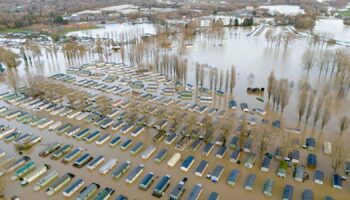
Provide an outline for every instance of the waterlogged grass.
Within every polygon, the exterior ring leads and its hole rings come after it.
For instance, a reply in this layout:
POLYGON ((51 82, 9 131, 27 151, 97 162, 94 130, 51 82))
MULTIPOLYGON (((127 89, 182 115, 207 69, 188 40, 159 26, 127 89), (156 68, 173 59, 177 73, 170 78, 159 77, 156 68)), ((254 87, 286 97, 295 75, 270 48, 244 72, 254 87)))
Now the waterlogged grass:
POLYGON ((12 29, 8 29, 0 30, 0 33, 14 33, 29 32, 33 32, 30 30, 18 28, 14 28, 12 29))
POLYGON ((65 34, 71 32, 86 30, 97 29, 101 28, 101 26, 95 25, 90 25, 92 26, 80 27, 65 28, 61 31, 60 32, 61 34, 65 34))

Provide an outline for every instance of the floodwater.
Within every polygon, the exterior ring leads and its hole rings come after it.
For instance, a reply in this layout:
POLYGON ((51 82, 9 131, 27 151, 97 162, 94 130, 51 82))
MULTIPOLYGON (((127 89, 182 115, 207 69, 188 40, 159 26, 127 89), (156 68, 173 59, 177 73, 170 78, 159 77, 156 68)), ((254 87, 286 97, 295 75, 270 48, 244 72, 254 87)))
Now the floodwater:
POLYGON ((155 29, 153 24, 140 24, 132 25, 129 23, 123 23, 121 24, 111 24, 99 25, 103 27, 102 28, 87 30, 72 32, 71 32, 66 35, 84 37, 103 38, 107 38, 108 34, 110 34, 110 38, 114 38, 115 35, 119 36, 122 33, 133 31, 141 31, 145 33, 143 34, 155 34, 155 29))
MULTIPOLYGON (((141 160, 140 155, 133 157, 128 152, 120 151, 119 147, 112 149, 106 144, 101 147, 61 136, 45 131, 40 131, 29 126, 19 124, 15 121, 7 121, 0 118, 0 124, 7 124, 17 127, 20 131, 29 132, 44 136, 40 146, 35 146, 31 151, 26 152, 38 165, 46 163, 61 174, 72 171, 78 178, 83 178, 87 184, 94 182, 99 183, 102 188, 109 186, 115 189, 117 194, 127 195, 131 199, 153 199, 151 193, 154 185, 146 192, 137 189, 138 183, 147 172, 153 171, 157 176, 161 177, 166 174, 172 175, 171 185, 162 199, 166 199, 177 182, 185 176, 189 178, 184 196, 186 199, 195 183, 202 183, 204 190, 201 199, 206 199, 212 191, 220 193, 221 199, 227 200, 232 199, 232 194, 238 199, 280 199, 285 184, 290 184, 295 187, 294 198, 300 200, 302 191, 307 188, 314 191, 315 199, 320 199, 328 194, 338 200, 346 199, 350 194, 349 181, 345 181, 341 191, 332 188, 330 179, 331 171, 328 158, 322 154, 322 140, 329 140, 338 129, 338 117, 344 114, 348 114, 347 99, 347 103, 334 106, 334 115, 317 145, 318 163, 318 169, 326 172, 325 184, 321 186, 312 182, 312 172, 309 171, 311 180, 304 183, 295 182, 292 178, 292 173, 290 169, 286 180, 276 177, 277 162, 274 161, 269 173, 260 172, 258 164, 252 169, 245 168, 241 165, 233 164, 228 161, 231 150, 222 160, 215 158, 216 147, 209 157, 201 156, 201 147, 196 153, 191 153, 186 149, 182 154, 182 159, 191 154, 195 154, 196 160, 189 172, 181 171, 178 163, 174 168, 170 168, 166 165, 166 161, 159 165, 154 162, 152 157, 146 161, 141 160), (110 173, 105 176, 99 175, 96 168, 92 173, 85 168, 78 169, 47 158, 41 158, 37 155, 46 145, 54 141, 61 141, 66 144, 70 143, 77 147, 83 147, 91 154, 95 156, 101 154, 105 156, 106 160, 113 157, 118 158, 120 163, 127 160, 132 160, 132 168, 139 164, 145 164, 145 169, 142 176, 130 186, 124 182, 123 178, 117 181, 112 180, 110 173), (225 170, 219 182, 214 184, 204 177, 201 178, 194 176, 194 170, 202 159, 206 159, 210 162, 207 172, 211 172, 217 163, 225 166, 225 170), (262 193, 263 182, 269 177, 276 181, 272 198, 266 198, 262 193), (233 187, 226 185, 226 179, 230 171, 235 168, 240 169, 241 173, 238 183, 233 187), (253 192, 244 191, 243 185, 249 172, 258 175, 253 192)), ((301 57, 303 53, 310 45, 306 39, 296 39, 285 51, 282 46, 276 50, 275 46, 267 47, 263 33, 254 37, 245 36, 252 29, 234 28, 226 30, 226 34, 221 46, 207 41, 199 36, 195 40, 193 48, 188 48, 185 55, 190 65, 187 79, 191 84, 195 83, 194 76, 194 63, 209 64, 225 71, 232 65, 236 65, 237 81, 234 96, 238 103, 247 102, 251 108, 258 107, 263 108, 267 105, 256 100, 254 96, 250 96, 245 92, 248 85, 247 77, 251 72, 256 76, 252 87, 266 87, 268 76, 273 69, 277 78, 285 78, 296 83, 306 74, 302 69, 301 57)), ((52 197, 48 198, 42 190, 38 192, 32 191, 33 183, 23 189, 18 182, 11 181, 8 175, 4 178, 6 183, 6 195, 17 195, 24 199, 62 199, 61 191, 52 197)), ((78 63, 70 64, 66 61, 62 53, 58 53, 58 59, 45 58, 45 53, 42 59, 42 68, 29 67, 28 72, 35 74, 43 74, 48 75, 60 72, 65 72, 66 67, 79 64, 78 63)), ((297 102, 297 85, 292 91, 289 103, 284 113, 283 118, 287 126, 295 126, 297 118, 296 106, 297 102)), ((310 73, 310 81, 313 86, 319 89, 327 82, 328 78, 318 77, 318 69, 316 66, 310 73)), ((100 29, 78 32, 87 36, 104 36, 115 28, 110 29, 100 29)), ((13 145, 0 141, 0 146, 10 154, 16 154, 13 145)), ((142 134, 137 140, 149 145, 153 144, 151 135, 142 134)), ((334 34, 347 38, 349 29, 344 27, 334 34)), ((174 153, 174 146, 169 147, 163 141, 157 147, 157 151, 165 147, 174 153)), ((111 61, 120 62, 120 56, 114 52, 111 57, 111 61)), ((303 133, 307 136, 319 136, 313 131, 308 129, 303 133)), ((301 162, 305 164, 307 151, 300 149, 302 154, 301 162)), ((123 26, 119 25, 106 25, 106 27, 115 27, 117 31, 123 26)), ((18 70, 21 75, 27 73, 21 65, 18 70)), ((89 57, 85 59, 85 63, 98 59, 89 57)), ((329 30, 325 28, 319 28, 320 31, 329 30)), ((274 118, 280 118, 279 114, 275 114, 274 118)), ((130 136, 122 135, 123 139, 130 136)), ((319 24, 315 27, 323 26, 319 24)))
POLYGON ((322 20, 317 20, 314 28, 314 32, 319 33, 323 33, 336 40, 338 40, 346 42, 350 42, 350 26, 347 26, 343 24, 343 20, 339 19, 320 19, 322 20))
POLYGON ((288 15, 296 15, 300 13, 304 13, 304 10, 299 7, 301 6, 284 5, 270 5, 268 6, 262 6, 258 7, 261 8, 268 9, 271 14, 278 13, 288 15))

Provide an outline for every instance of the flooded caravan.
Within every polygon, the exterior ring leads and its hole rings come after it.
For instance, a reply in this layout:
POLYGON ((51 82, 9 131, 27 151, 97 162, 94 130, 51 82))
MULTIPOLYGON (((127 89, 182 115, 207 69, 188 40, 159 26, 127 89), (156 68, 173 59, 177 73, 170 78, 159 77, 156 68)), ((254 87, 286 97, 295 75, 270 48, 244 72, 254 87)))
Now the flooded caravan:
POLYGON ((210 178, 214 183, 219 181, 220 178, 224 170, 224 167, 221 165, 217 165, 213 170, 211 174, 210 173, 210 178))
POLYGON ((81 179, 80 178, 74 182, 65 189, 62 194, 63 194, 64 197, 70 197, 75 193, 81 188, 84 186, 85 182, 81 179))
POLYGON ((67 164, 68 163, 79 156, 82 153, 83 149, 81 148, 77 148, 73 150, 64 157, 61 162, 64 164, 67 164))
POLYGON ((110 198, 113 194, 115 191, 115 190, 109 187, 104 188, 101 192, 100 191, 94 199, 95 200, 105 200, 110 199, 110 198))
POLYGON ((146 150, 144 152, 143 151, 141 155, 142 159, 146 160, 147 159, 156 151, 156 147, 154 146, 148 146, 146 150))
POLYGON ((101 137, 97 139, 96 144, 98 145, 102 145, 106 143, 111 137, 110 134, 106 133, 106 134, 101 136, 101 137))
POLYGON ((49 183, 59 177, 57 176, 59 175, 57 171, 55 170, 54 170, 52 171, 38 181, 33 188, 34 191, 38 191, 42 188, 49 184, 49 183))
POLYGON ((115 147, 117 145, 121 142, 121 137, 117 135, 118 136, 116 136, 109 142, 109 146, 111 147, 115 147))
POLYGON ((91 143, 92 142, 96 139, 98 138, 96 137, 99 137, 101 133, 99 132, 101 131, 96 131, 83 138, 83 140, 87 142, 87 143, 91 143))
POLYGON ((77 159, 73 165, 74 167, 81 168, 84 166, 94 158, 88 153, 86 153, 84 154, 77 159))
POLYGON ((148 189, 154 181, 155 177, 155 176, 153 172, 149 172, 140 182, 138 188, 145 191, 148 190, 148 189))
POLYGON ((128 161, 124 162, 117 167, 112 173, 112 177, 115 179, 118 179, 128 171, 131 165, 131 161, 128 161))
POLYGON ((202 177, 208 166, 208 161, 204 160, 203 159, 197 167, 195 171, 195 175, 201 177, 202 177))
POLYGON ((99 170, 99 173, 104 174, 106 174, 117 164, 118 160, 116 158, 112 158, 106 162, 99 170))
POLYGON ((181 156, 181 154, 177 152, 175 152, 172 157, 168 160, 167 164, 170 168, 171 167, 175 166, 178 161, 180 160, 181 156))
POLYGON ((138 154, 143 148, 144 147, 144 143, 143 142, 139 142, 135 144, 130 150, 130 154, 134 156, 138 154))
POLYGON ((137 126, 139 127, 135 127, 137 128, 131 132, 131 136, 135 137, 142 133, 145 129, 143 126, 137 126))
POLYGON ((95 183, 91 183, 91 184, 84 188, 79 194, 76 198, 76 200, 87 200, 91 198, 97 191, 100 187, 100 185, 95 183))
POLYGON ((227 151, 227 147, 223 146, 221 146, 218 150, 216 154, 216 158, 220 158, 221 159, 226 155, 227 151))
POLYGON ((105 159, 104 156, 100 155, 97 156, 86 165, 86 167, 90 170, 92 170, 99 166, 105 159))
POLYGON ((24 176, 30 172, 34 170, 35 170, 36 166, 36 165, 33 161, 29 161, 31 162, 28 162, 23 166, 19 168, 19 169, 15 171, 13 175, 11 176, 11 180, 15 181, 16 180, 22 178, 22 176, 24 176))
POLYGON ((60 158, 70 151, 73 147, 74 146, 70 144, 66 144, 68 145, 65 145, 53 152, 50 157, 51 159, 56 160, 60 158))
POLYGON ((153 196, 160 198, 163 196, 168 187, 169 187, 170 183, 171 176, 169 175, 165 175, 165 177, 164 175, 156 185, 153 190, 152 195, 153 196))
POLYGON ((254 153, 249 153, 246 158, 245 161, 244 166, 248 168, 252 168, 255 163, 256 158, 256 154, 254 153))
POLYGON ((193 164, 195 160, 195 157, 190 155, 191 156, 186 157, 184 161, 182 163, 180 169, 185 172, 187 172, 193 164))
POLYGON ((156 154, 155 159, 154 157, 155 162, 160 163, 168 156, 168 151, 167 149, 163 149, 161 150, 156 154))
POLYGON ((55 142, 51 144, 39 153, 40 158, 41 157, 45 157, 47 156, 61 147, 62 143, 60 142, 55 142))
POLYGON ((237 163, 239 158, 240 158, 241 151, 239 150, 241 149, 237 149, 233 151, 230 156, 230 162, 237 163))
POLYGON ((131 184, 140 176, 144 169, 144 165, 141 164, 137 166, 126 176, 125 181, 130 184, 131 184))
POLYGON ((67 173, 65 174, 56 180, 47 188, 46 193, 49 196, 51 196, 62 188, 66 186, 74 177, 76 175, 69 173, 67 173))
POLYGON ((187 199, 190 200, 198 200, 202 192, 203 191, 202 186, 201 184, 196 184, 193 188, 187 199))
POLYGON ((294 187, 290 185, 286 184, 283 191, 282 200, 292 200, 293 198, 294 187))
POLYGON ((204 147, 202 153, 202 155, 208 156, 210 154, 214 147, 214 144, 212 143, 207 143, 204 147))
POLYGON ((25 164, 25 163, 30 161, 30 157, 26 156, 24 156, 17 159, 18 160, 12 161, 13 162, 7 164, 4 168, 0 170, 0 177, 8 173, 10 173, 20 167, 25 164))
POLYGON ((90 130, 91 129, 87 128, 83 130, 73 136, 73 138, 78 139, 76 140, 80 140, 84 138, 88 135, 90 134, 90 130))
POLYGON ((75 126, 71 128, 64 132, 64 136, 65 135, 69 137, 73 136, 75 134, 79 131, 80 131, 80 126, 75 126))
POLYGON ((208 198, 208 200, 219 200, 219 196, 220 197, 218 193, 216 192, 211 192, 208 198))
POLYGON ((263 194, 267 196, 272 196, 272 191, 274 184, 274 180, 270 179, 269 179, 264 183, 263 190, 263 194))
POLYGON ((240 171, 237 169, 233 169, 230 173, 228 177, 227 184, 233 186, 235 186, 236 183, 240 174, 240 171))
POLYGON ((181 198, 184 193, 186 189, 185 188, 185 183, 187 182, 187 178, 186 177, 184 178, 180 181, 179 182, 174 188, 170 194, 169 200, 177 200, 181 199, 181 198))
POLYGON ((256 179, 256 175, 251 173, 250 173, 247 178, 244 185, 245 190, 253 190, 254 184, 256 179))
POLYGON ((127 151, 128 147, 129 149, 132 144, 134 142, 130 139, 126 138, 124 142, 120 145, 120 149, 125 151, 126 149, 127 151))

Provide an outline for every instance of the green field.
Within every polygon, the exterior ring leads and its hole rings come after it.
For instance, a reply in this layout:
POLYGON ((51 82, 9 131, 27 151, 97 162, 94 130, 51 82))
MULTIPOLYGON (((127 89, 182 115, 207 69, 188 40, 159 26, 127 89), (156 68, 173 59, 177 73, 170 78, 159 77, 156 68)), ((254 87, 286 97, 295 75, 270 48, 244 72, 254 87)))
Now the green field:
POLYGON ((340 15, 344 17, 350 17, 350 9, 346 10, 348 11, 343 11, 339 12, 340 15))

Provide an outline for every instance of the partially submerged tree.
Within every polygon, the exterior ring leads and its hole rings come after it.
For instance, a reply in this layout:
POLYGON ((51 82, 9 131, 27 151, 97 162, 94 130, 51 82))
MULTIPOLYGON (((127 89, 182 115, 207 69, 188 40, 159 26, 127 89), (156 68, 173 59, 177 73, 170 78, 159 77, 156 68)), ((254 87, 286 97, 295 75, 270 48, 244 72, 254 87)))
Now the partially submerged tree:
POLYGON ((268 84, 267 88, 268 96, 268 101, 269 101, 272 95, 274 86, 276 83, 276 79, 274 73, 274 71, 271 71, 271 72, 268 79, 268 84))
POLYGON ((307 75, 308 75, 310 70, 311 70, 314 65, 315 55, 314 57, 314 52, 310 49, 309 49, 305 51, 302 57, 302 61, 304 69, 307 70, 307 75))
POLYGON ((309 96, 308 100, 306 113, 305 120, 305 124, 307 124, 309 119, 311 116, 312 112, 314 108, 314 104, 317 92, 316 94, 316 90, 311 90, 309 96))

